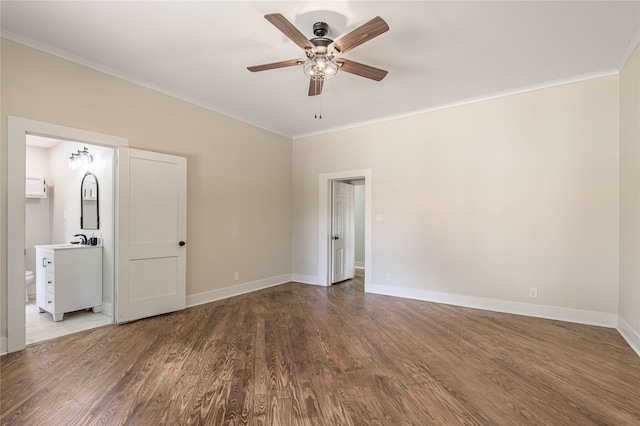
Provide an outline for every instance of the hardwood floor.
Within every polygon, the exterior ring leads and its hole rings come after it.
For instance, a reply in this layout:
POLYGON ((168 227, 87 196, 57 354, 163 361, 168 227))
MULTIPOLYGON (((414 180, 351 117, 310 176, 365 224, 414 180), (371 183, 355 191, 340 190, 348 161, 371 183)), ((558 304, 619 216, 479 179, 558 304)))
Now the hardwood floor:
POLYGON ((15 425, 189 425, 193 424, 308 425, 399 425, 454 424, 537 425, 640 424, 640 359, 616 330, 491 312, 363 293, 362 277, 328 288, 292 283, 120 326, 107 326, 32 345, 24 351, 1 357, 0 424, 15 425))

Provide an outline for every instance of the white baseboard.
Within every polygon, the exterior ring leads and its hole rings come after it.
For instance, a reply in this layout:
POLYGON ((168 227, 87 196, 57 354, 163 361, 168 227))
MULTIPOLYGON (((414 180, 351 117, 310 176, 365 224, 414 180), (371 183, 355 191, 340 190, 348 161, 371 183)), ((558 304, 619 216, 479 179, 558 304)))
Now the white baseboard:
POLYGON ((0 356, 8 354, 7 353, 7 337, 0 337, 0 356))
POLYGON ((299 274, 292 274, 291 278, 291 282, 292 281, 305 284, 324 286, 326 285, 319 282, 319 278, 316 276, 311 276, 299 274))
POLYGON ((614 328, 618 325, 618 315, 607 313, 552 306, 541 305, 504 300, 462 295, 383 285, 373 284, 367 287, 366 292, 401 297, 433 302, 513 314, 549 319, 614 328))
POLYGON ((364 260, 363 262, 356 261, 354 264, 354 267, 357 269, 365 269, 365 264, 364 260))
POLYGON ((623 337, 637 354, 640 356, 640 332, 632 328, 622 317, 618 316, 618 325, 617 329, 623 337))
POLYGON ((220 289, 205 292, 186 296, 186 307, 190 307, 207 303, 232 297, 259 290, 286 283, 291 281, 291 275, 287 274, 279 276, 254 281, 220 289))

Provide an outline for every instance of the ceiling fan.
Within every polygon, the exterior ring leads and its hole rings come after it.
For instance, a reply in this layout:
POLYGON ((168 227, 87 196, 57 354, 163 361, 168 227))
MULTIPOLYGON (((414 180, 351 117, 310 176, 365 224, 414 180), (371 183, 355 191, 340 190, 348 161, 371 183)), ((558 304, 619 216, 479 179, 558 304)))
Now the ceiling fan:
POLYGON ((289 21, 281 13, 265 14, 265 18, 296 44, 305 51, 306 58, 289 60, 255 66, 247 67, 249 71, 254 72, 299 65, 303 66, 304 73, 310 78, 310 82, 308 95, 313 96, 321 94, 324 81, 334 77, 339 70, 378 81, 382 80, 387 75, 387 71, 376 68, 343 58, 338 56, 368 41, 389 30, 387 23, 380 17, 376 17, 347 34, 334 41, 326 37, 329 27, 325 22, 318 22, 313 25, 314 38, 308 39, 289 21))

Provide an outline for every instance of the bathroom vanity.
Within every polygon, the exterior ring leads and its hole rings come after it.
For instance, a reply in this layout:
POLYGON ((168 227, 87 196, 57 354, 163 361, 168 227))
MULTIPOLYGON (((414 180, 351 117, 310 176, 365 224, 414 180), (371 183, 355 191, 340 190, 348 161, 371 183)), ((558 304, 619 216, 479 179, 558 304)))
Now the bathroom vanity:
POLYGON ((62 321, 64 313, 90 308, 95 312, 100 312, 102 301, 102 247, 76 244, 61 244, 57 245, 46 245, 36 246, 36 304, 40 312, 48 312, 52 314, 54 321, 62 321))

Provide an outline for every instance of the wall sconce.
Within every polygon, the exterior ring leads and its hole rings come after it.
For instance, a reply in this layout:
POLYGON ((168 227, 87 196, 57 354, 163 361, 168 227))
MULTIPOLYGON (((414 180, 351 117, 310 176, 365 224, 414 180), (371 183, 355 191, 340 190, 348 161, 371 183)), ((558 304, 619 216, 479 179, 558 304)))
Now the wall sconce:
POLYGON ((93 156, 89 152, 86 146, 82 151, 78 149, 77 153, 72 153, 68 161, 68 167, 72 170, 76 170, 82 166, 87 166, 93 162, 93 156))

